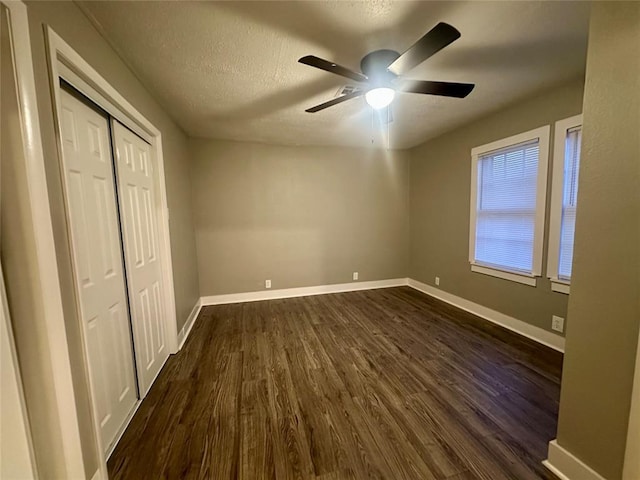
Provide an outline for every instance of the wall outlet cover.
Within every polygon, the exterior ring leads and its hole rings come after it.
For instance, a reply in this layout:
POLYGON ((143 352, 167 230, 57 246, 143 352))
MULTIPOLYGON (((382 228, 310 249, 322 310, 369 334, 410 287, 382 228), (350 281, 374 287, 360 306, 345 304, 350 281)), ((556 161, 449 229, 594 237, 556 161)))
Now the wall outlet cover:
POLYGON ((271 280, 265 280, 265 287, 266 289, 270 289, 271 287, 271 280))
POLYGON ((357 272, 353 272, 353 280, 358 280, 359 276, 359 273, 357 272))
POLYGON ((552 329, 555 331, 561 332, 562 333, 564 329, 564 319, 565 318, 554 315, 552 317, 552 329))

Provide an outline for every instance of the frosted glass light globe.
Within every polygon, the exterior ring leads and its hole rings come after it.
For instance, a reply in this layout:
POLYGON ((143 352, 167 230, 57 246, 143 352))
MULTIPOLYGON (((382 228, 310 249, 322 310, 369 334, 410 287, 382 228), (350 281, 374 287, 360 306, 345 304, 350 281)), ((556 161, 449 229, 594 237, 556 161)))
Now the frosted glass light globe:
POLYGON ((366 102, 374 109, 380 109, 385 107, 389 105, 393 100, 395 96, 395 92, 392 88, 384 87, 380 87, 368 91, 365 95, 366 102))

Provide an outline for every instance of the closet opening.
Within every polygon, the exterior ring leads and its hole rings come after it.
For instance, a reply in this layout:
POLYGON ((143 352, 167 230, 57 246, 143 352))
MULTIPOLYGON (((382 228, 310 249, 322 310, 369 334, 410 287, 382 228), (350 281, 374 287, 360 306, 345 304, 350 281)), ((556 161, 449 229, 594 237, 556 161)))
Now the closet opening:
POLYGON ((97 432, 103 454, 108 458, 140 402, 145 396, 169 355, 166 339, 163 282, 158 225, 152 146, 64 79, 60 78, 60 117, 61 169, 66 218, 70 244, 77 310, 80 321, 97 432))

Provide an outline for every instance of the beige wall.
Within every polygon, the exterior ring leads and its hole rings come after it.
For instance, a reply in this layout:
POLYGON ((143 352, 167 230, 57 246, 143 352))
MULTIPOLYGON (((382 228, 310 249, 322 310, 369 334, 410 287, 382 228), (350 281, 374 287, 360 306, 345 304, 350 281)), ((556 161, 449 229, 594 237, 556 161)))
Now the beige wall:
POLYGON ((584 101, 584 125, 572 286, 569 307, 570 324, 567 334, 557 442, 606 478, 612 480, 621 479, 640 319, 640 3, 595 3, 592 8, 584 101))
MULTIPOLYGON (((524 101, 441 136, 411 150, 410 177, 410 208, 411 228, 410 243, 410 277, 435 287, 435 275, 440 277, 440 289, 545 329, 550 330, 552 315, 566 316, 567 296, 550 290, 550 282, 543 276, 534 287, 471 272, 468 260, 469 239, 471 148, 482 145, 545 125, 553 125, 555 121, 581 113, 583 85, 581 80, 577 80, 524 101)), ((545 241, 544 252, 545 260, 547 247, 545 241)), ((548 214, 546 222, 548 232, 548 214)))
POLYGON ((201 294, 208 295, 263 290, 265 279, 271 279, 273 289, 352 282, 352 272, 358 271, 362 281, 405 277, 407 272, 408 205, 407 152, 388 152, 383 150, 316 147, 287 147, 213 140, 192 140, 193 164, 192 175, 194 212, 201 294))
MULTIPOLYGON (((68 43, 137 109, 162 132, 167 194, 170 217, 170 230, 178 332, 182 327, 199 296, 191 202, 191 187, 186 136, 156 102, 73 2, 27 2, 38 105, 51 209, 60 279, 63 291, 63 303, 70 356, 74 367, 73 378, 86 473, 90 477, 98 466, 93 441, 94 436, 86 372, 83 365, 79 323, 76 317, 73 293, 73 284, 62 198, 55 130, 46 56, 44 25, 50 26, 68 43)), ((20 349, 19 332, 16 328, 16 337, 20 349)))

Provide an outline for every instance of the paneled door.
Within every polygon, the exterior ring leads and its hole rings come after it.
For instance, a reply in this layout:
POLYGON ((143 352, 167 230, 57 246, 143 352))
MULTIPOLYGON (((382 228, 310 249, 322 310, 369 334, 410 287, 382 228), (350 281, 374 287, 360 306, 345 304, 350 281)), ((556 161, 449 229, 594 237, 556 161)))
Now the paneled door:
POLYGON ((91 387, 104 450, 108 451, 123 427, 137 400, 137 394, 131 332, 125 282, 108 118, 61 88, 61 129, 66 199, 69 219, 76 287, 78 294, 90 371, 91 387))
POLYGON ((158 224, 154 188, 153 164, 150 145, 112 118, 112 134, 116 155, 116 163, 119 204, 124 240, 124 246, 132 321, 136 348, 136 360, 140 388, 143 398, 168 357, 169 353, 166 343, 164 305, 162 287, 162 270, 159 254, 158 224))

